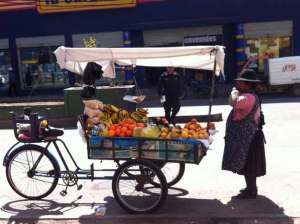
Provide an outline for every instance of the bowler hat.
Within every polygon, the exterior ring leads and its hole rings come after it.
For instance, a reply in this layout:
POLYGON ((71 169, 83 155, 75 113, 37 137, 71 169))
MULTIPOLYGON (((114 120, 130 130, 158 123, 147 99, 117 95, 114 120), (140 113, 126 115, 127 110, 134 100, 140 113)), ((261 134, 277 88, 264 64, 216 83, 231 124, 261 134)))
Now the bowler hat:
POLYGON ((255 71, 251 69, 245 69, 243 70, 242 70, 238 76, 239 77, 235 79, 236 81, 253 82, 261 82, 261 80, 257 79, 257 75, 255 71))

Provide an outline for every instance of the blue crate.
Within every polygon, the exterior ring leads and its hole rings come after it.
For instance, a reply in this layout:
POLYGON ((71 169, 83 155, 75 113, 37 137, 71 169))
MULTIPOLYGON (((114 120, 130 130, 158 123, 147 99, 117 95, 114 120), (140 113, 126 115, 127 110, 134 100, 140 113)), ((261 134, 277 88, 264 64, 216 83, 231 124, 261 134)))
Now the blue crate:
POLYGON ((89 140, 89 152, 90 158, 101 159, 126 159, 131 158, 130 150, 135 149, 136 149, 138 145, 138 141, 135 139, 123 138, 125 139, 117 138, 108 138, 100 136, 91 136, 89 140))

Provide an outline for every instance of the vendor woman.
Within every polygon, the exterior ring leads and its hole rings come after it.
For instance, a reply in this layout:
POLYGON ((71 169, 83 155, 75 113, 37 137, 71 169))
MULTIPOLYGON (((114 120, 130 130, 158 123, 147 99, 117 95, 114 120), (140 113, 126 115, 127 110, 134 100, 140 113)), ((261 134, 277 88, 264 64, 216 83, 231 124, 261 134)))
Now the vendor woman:
POLYGON ((261 81, 256 78, 256 74, 252 69, 247 69, 242 71, 237 79, 235 79, 236 83, 236 89, 234 88, 229 98, 229 102, 233 108, 228 117, 226 125, 225 142, 225 146, 222 165, 222 169, 230 171, 244 176, 246 184, 246 188, 241 190, 235 198, 242 199, 249 199, 257 197, 257 191, 256 178, 266 174, 266 167, 264 143, 264 136, 262 131, 263 117, 261 111, 261 106, 260 101, 255 91, 255 87, 261 81))

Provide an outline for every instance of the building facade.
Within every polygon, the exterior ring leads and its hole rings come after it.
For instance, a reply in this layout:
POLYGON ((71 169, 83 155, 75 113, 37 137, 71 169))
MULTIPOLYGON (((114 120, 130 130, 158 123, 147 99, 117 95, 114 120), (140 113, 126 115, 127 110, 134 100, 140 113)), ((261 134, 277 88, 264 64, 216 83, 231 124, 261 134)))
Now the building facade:
MULTIPOLYGON (((66 87, 74 82, 73 75, 60 70, 52 53, 58 46, 63 45, 71 47, 84 47, 91 36, 99 47, 183 46, 194 45, 222 45, 226 46, 225 72, 226 80, 221 82, 231 83, 243 65, 248 61, 248 65, 263 75, 264 69, 264 59, 271 57, 280 57, 300 54, 300 15, 297 11, 300 6, 300 2, 296 0, 256 0, 222 1, 212 0, 208 1, 196 0, 156 0, 124 1, 129 6, 118 8, 100 7, 94 10, 91 6, 84 8, 87 1, 64 0, 63 10, 52 11, 51 5, 59 7, 56 0, 38 0, 37 5, 24 9, 9 8, 0 12, 0 85, 4 86, 7 82, 7 71, 10 66, 17 75, 18 85, 21 91, 34 85, 43 88, 66 87), (82 4, 75 8, 67 5, 78 3, 82 4), (41 11, 42 3, 48 7, 45 11, 41 11)), ((151 69, 145 72, 156 74, 151 69)), ((143 70, 143 75, 147 76, 143 70)))

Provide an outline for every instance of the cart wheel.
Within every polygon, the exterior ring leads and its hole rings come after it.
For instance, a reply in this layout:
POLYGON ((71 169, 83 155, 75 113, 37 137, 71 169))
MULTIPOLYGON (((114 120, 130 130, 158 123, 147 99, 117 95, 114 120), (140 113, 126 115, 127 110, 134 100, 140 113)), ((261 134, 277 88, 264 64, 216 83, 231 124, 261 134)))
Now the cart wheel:
POLYGON ((113 193, 115 198, 121 207, 130 213, 138 214, 147 213, 151 213, 158 209, 158 208, 162 206, 166 199, 168 190, 166 180, 162 172, 156 165, 149 161, 139 160, 129 160, 121 165, 116 171, 113 177, 112 186, 113 193), (153 187, 151 180, 153 179, 153 175, 155 175, 159 184, 158 187, 153 187))
MULTIPOLYGON (((176 184, 180 181, 184 174, 185 170, 185 163, 173 163, 169 162, 167 163, 160 163, 159 167, 166 178, 167 182, 167 186, 170 187, 176 184)), ((152 179, 151 183, 155 186, 157 187, 159 184, 159 183, 156 176, 152 179)), ((154 163, 156 164, 156 160, 154 163)))

